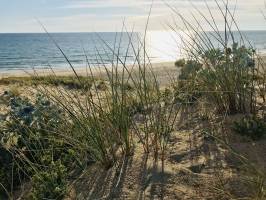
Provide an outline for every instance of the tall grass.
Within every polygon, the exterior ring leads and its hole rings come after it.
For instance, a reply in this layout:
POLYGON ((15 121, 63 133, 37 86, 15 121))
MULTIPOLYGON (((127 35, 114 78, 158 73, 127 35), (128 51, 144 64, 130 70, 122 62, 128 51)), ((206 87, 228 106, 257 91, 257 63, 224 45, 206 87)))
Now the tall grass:
MULTIPOLYGON (((33 181, 39 183, 48 179, 53 183, 60 178, 59 193, 60 198, 65 190, 66 181, 64 176, 65 168, 60 161, 63 153, 58 148, 71 150, 66 153, 72 155, 70 159, 82 167, 93 161, 108 169, 116 164, 118 160, 132 155, 137 142, 141 143, 144 152, 152 155, 155 160, 161 159, 163 171, 167 152, 168 143, 175 126, 180 109, 204 100, 207 105, 213 105, 216 113, 225 115, 238 113, 251 114, 260 114, 259 102, 265 102, 266 77, 263 62, 256 53, 239 29, 227 2, 214 0, 224 20, 224 31, 220 30, 207 3, 208 16, 204 14, 194 6, 196 12, 212 31, 206 32, 199 19, 192 13, 193 22, 189 21, 180 13, 168 4, 170 8, 181 22, 175 22, 169 26, 181 38, 184 48, 185 60, 176 63, 181 66, 181 72, 175 91, 172 87, 162 88, 147 51, 146 34, 148 22, 143 37, 133 31, 128 31, 124 25, 121 32, 117 33, 114 39, 114 44, 109 44, 96 34, 97 43, 101 42, 101 49, 95 45, 96 66, 91 64, 85 50, 84 55, 87 67, 86 74, 79 74, 65 53, 49 33, 45 30, 60 52, 73 72, 72 79, 58 77, 51 67, 51 75, 43 78, 35 71, 31 79, 36 85, 37 91, 41 93, 54 105, 58 106, 63 114, 60 118, 60 124, 53 122, 51 130, 44 126, 45 134, 39 137, 40 125, 32 129, 28 124, 22 127, 24 135, 24 149, 14 148, 9 149, 11 155, 19 156, 14 161, 21 172, 27 166, 26 176, 30 177, 34 175, 33 181), (126 38, 126 50, 122 49, 122 42, 126 38), (54 170, 51 177, 48 173, 50 169, 54 170), (27 154, 22 150, 28 149, 27 154), (108 58, 109 64, 104 61, 108 58), (100 82, 98 76, 102 77, 100 82), (39 157, 34 154, 38 152, 39 157)), ((265 175, 256 169, 255 175, 259 189, 257 197, 265 197, 264 190, 265 175)), ((38 196, 46 188, 34 186, 34 195, 38 196)), ((239 156, 251 171, 255 168, 245 159, 239 155, 239 156)), ((40 110, 40 116, 45 115, 47 110, 40 110)), ((174 85, 172 77, 169 77, 169 85, 174 85)), ((8 189, 13 190, 13 182, 8 189)), ((233 150, 227 146, 232 153, 236 154, 233 150)), ((45 120, 43 124, 49 124, 45 120)))
MULTIPOLYGON (((133 31, 129 32, 123 27, 122 32, 116 34, 113 45, 107 43, 98 35, 96 35, 98 42, 102 43, 101 50, 95 47, 97 62, 95 67, 90 63, 84 49, 84 55, 88 66, 86 76, 80 76, 75 70, 68 58, 54 40, 53 41, 62 53, 69 64, 78 82, 88 79, 92 86, 83 90, 83 97, 75 91, 66 90, 62 87, 51 88, 44 85, 39 85, 37 89, 44 94, 52 101, 61 107, 67 115, 66 120, 74 126, 72 138, 82 144, 82 148, 87 149, 88 155, 93 160, 100 163, 108 168, 114 164, 121 155, 128 156, 133 153, 134 143, 138 137, 146 153, 153 152, 156 160, 160 157, 163 162, 169 136, 170 137, 177 116, 178 108, 173 100, 173 96, 168 92, 162 91, 146 50, 145 38, 146 32, 143 39, 133 31), (105 89, 101 90, 97 85, 99 75, 104 78, 105 89), (126 39, 122 37, 126 37, 127 44, 125 50, 122 50, 121 42, 126 39), (109 66, 104 62, 104 58, 100 51, 104 52, 104 56, 109 59, 109 66), (131 57, 132 63, 127 59, 131 57), (141 117, 141 121, 136 119, 141 117)), ((54 72, 49 78, 52 80, 57 78, 54 72)), ((39 80, 37 72, 34 79, 39 80)))
MULTIPOLYGON (((167 6, 175 13, 176 19, 169 27, 181 38, 184 48, 184 59, 177 61, 176 65, 181 68, 181 72, 177 87, 177 101, 190 102, 197 106, 204 101, 204 107, 209 107, 210 112, 224 119, 229 115, 235 114, 254 115, 262 119, 265 114, 265 109, 263 105, 265 102, 265 77, 266 73, 264 60, 257 53, 243 33, 241 32, 235 19, 235 13, 230 8, 231 6, 229 1, 219 1, 213 1, 223 20, 223 25, 221 26, 214 17, 218 13, 214 13, 206 1, 206 8, 209 13, 204 13, 191 2, 191 6, 195 9, 191 13, 191 21, 187 18, 175 8, 170 5, 167 6), (206 29, 212 31, 205 31, 206 29)), ((250 189, 247 199, 265 199, 265 169, 261 166, 255 164, 233 148, 231 146, 229 142, 230 138, 226 137, 228 133, 222 129, 222 132, 215 130, 210 133, 214 135, 217 142, 224 145, 230 155, 235 155, 234 159, 239 159, 244 167, 240 171, 237 178, 239 185, 242 181, 250 189)), ((227 198, 232 199, 237 197, 224 187, 217 190, 211 187, 217 194, 223 192, 222 198, 227 198)), ((223 169, 218 168, 219 172, 222 173, 223 169)), ((226 122, 222 121, 222 124, 226 122)))
MULTIPOLYGON (((188 82, 195 82, 191 85, 197 86, 193 89, 203 94, 209 102, 213 103, 219 113, 226 113, 230 114, 241 113, 257 113, 256 107, 258 99, 259 88, 265 88, 265 83, 261 80, 265 80, 265 69, 255 51, 240 30, 235 20, 234 15, 229 8, 229 3, 224 1, 214 1, 224 21, 224 29, 221 31, 221 25, 219 26, 214 18, 214 14, 206 2, 206 7, 209 13, 204 15, 197 7, 193 5, 195 12, 191 13, 192 19, 191 21, 183 17, 182 13, 169 6, 180 20, 168 26, 181 37, 184 47, 184 56, 189 60, 193 61, 194 65, 190 67, 194 68, 194 73, 190 72, 190 76, 186 78, 188 82), (209 27, 203 26, 202 21, 209 27), (211 31, 205 32, 206 29, 211 31)), ((183 68, 188 67, 186 64, 183 68)))

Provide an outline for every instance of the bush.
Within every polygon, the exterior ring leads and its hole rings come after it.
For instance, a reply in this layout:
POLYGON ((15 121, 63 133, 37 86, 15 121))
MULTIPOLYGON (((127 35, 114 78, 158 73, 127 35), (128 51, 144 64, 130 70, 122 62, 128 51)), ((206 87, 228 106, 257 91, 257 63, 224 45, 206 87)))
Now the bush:
POLYGON ((179 77, 179 79, 184 80, 188 80, 194 78, 197 72, 202 68, 202 64, 196 60, 188 60, 184 62, 181 66, 181 71, 179 77))
POLYGON ((254 51, 252 48, 248 48, 244 46, 239 46, 238 43, 233 43, 231 47, 224 50, 219 48, 215 48, 199 51, 196 60, 188 60, 182 65, 177 89, 177 99, 194 100, 204 94, 205 98, 216 107, 216 110, 220 113, 236 114, 237 113, 255 113, 256 97, 255 98, 256 88, 256 73, 254 55, 254 51))
POLYGON ((186 60, 184 59, 180 59, 176 61, 175 64, 176 67, 184 67, 186 63, 186 60))
POLYGON ((191 104, 197 101, 197 100, 201 95, 199 86, 195 80, 197 73, 201 70, 202 66, 202 64, 196 60, 189 60, 181 59, 177 61, 176 61, 175 65, 180 68, 180 73, 178 77, 178 81, 176 85, 174 86, 175 100, 177 102, 187 104, 191 104))
POLYGON ((39 160, 41 156, 38 150, 43 149, 50 149, 56 142, 55 135, 51 133, 56 131, 62 124, 63 121, 62 116, 62 112, 53 104, 41 96, 37 96, 35 104, 31 103, 29 100, 18 97, 11 98, 10 103, 10 107, 11 109, 5 131, 5 136, 11 133, 15 133, 16 137, 18 138, 16 148, 21 149, 27 150, 26 156, 31 160, 39 160))
POLYGON ((175 100, 177 102, 184 104, 192 104, 196 102, 201 96, 202 95, 199 89, 199 88, 194 81, 186 80, 179 80, 179 82, 174 86, 175 100), (195 89, 196 88, 198 89, 195 89))
POLYGON ((30 195, 31 198, 35 200, 44 199, 63 199, 66 193, 67 189, 67 181, 66 179, 67 175, 66 171, 67 171, 65 166, 63 165, 58 161, 56 162, 52 162, 45 171, 41 171, 41 172, 34 175, 32 179, 32 191, 30 195))
POLYGON ((67 88, 69 89, 88 90, 92 87, 92 80, 88 77, 82 77, 84 76, 79 77, 79 80, 75 78, 72 76, 37 76, 35 77, 11 77, 3 78, 0 80, 0 84, 5 85, 15 85, 13 84, 20 85, 41 85, 62 86, 67 88))
POLYGON ((258 118, 255 116, 245 116, 238 122, 234 122, 233 129, 236 133, 240 134, 240 135, 249 137, 254 140, 257 140, 261 138, 265 135, 266 135, 266 124, 263 120, 258 118))
POLYGON ((19 177, 23 178, 23 175, 20 175, 19 172, 17 165, 14 164, 14 160, 12 154, 2 147, 0 147, 0 164, 1 162, 0 169, 0 182, 2 186, 0 186, 0 197, 3 196, 7 195, 6 192, 6 191, 10 191, 13 183, 13 186, 16 186, 20 184, 18 177, 21 176, 19 177))
MULTIPOLYGON (((10 108, 9 112, 3 121, 1 121, 0 132, 0 181, 7 190, 9 190, 18 186, 30 176, 34 175, 36 170, 43 170, 41 166, 47 165, 53 161, 61 160, 66 165, 70 164, 73 165, 73 161, 75 161, 75 150, 73 154, 72 147, 68 143, 63 140, 63 138, 56 135, 58 131, 63 129, 64 121, 63 122, 64 116, 60 109, 42 96, 38 95, 35 103, 30 102, 28 99, 24 99, 20 97, 14 97, 11 95, 8 100, 10 108)), ((6 192, 0 189, 0 194, 6 192)))
POLYGON ((244 46, 240 46, 236 43, 234 43, 231 48, 227 48, 226 52, 220 49, 207 51, 201 55, 204 60, 205 66, 198 75, 197 80, 202 86, 206 92, 208 100, 216 104, 217 110, 221 113, 227 113, 231 114, 240 113, 255 113, 255 105, 256 99, 254 95, 255 93, 255 79, 254 81, 255 73, 255 64, 253 56, 254 50, 244 46))

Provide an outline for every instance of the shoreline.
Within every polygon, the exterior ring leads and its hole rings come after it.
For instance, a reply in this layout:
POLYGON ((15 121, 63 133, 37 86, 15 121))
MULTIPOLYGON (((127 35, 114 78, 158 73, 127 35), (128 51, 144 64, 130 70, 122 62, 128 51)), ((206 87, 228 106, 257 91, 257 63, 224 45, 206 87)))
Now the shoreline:
MULTIPOLYGON (((33 75, 34 75, 34 71, 35 69, 35 74, 36 72, 38 76, 47 76, 53 74, 53 72, 58 76, 69 76, 74 75, 74 73, 68 63, 67 65, 67 62, 64 66, 52 68, 52 70, 47 68, 42 68, 28 69, 24 69, 8 70, 0 71, 0 79, 12 77, 29 77, 33 75)), ((165 61, 151 62, 152 66, 153 69, 155 73, 160 75, 160 72, 172 72, 177 70, 174 60, 168 60, 170 61, 165 61)), ((104 74, 105 74, 105 68, 101 66, 92 65, 91 68, 94 75, 98 76, 104 74)), ((86 66, 82 66, 80 65, 76 67, 74 66, 76 73, 81 76, 85 76, 87 75, 86 66)), ((266 53, 261 53, 256 56, 255 61, 259 58, 261 59, 263 63, 266 63, 266 53)), ((107 69, 111 70, 112 66, 109 64, 105 66, 107 69)), ((126 68, 131 69, 133 65, 133 64, 128 64, 126 68)), ((118 70, 122 71, 122 66, 120 63, 118 66, 118 70)), ((136 67, 138 67, 137 65, 136 63, 136 67)))
MULTIPOLYGON (((66 64, 66 67, 59 68, 52 68, 52 70, 47 68, 32 69, 14 70, 7 71, 1 72, 0 70, 0 79, 12 77, 29 77, 35 74, 36 72, 36 75, 41 76, 46 76, 50 75, 54 73, 58 76, 69 76, 74 75, 74 73, 69 65, 67 66, 66 64)), ((152 63, 152 67, 154 71, 155 72, 159 72, 159 73, 167 70, 168 71, 172 71, 173 69, 177 70, 174 64, 174 61, 163 61, 165 62, 160 62, 152 63)), ((92 71, 94 75, 100 75, 100 76, 105 72, 105 68, 104 67, 96 66, 91 66, 92 71)), ((89 68, 83 67, 75 67, 75 70, 79 76, 87 76, 87 69, 89 68)), ((122 65, 119 65, 118 69, 121 71, 122 69, 122 65)), ((106 67, 106 68, 110 70, 112 66, 110 65, 106 67)), ((126 66, 130 69, 134 66, 131 65, 126 66)))

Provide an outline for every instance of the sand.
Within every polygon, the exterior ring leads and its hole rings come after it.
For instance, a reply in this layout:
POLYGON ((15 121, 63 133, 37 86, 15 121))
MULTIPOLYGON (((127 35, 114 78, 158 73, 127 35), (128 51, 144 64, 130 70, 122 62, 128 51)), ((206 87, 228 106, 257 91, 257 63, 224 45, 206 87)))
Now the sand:
MULTIPOLYGON (((33 74, 44 75, 48 75, 54 72, 55 74, 59 76, 74 75, 74 73, 70 66, 66 64, 66 67, 62 68, 58 68, 46 69, 34 69, 36 70, 30 69, 24 71, 22 70, 16 70, 4 71, 0 72, 0 76, 1 78, 10 77, 22 77, 29 76, 33 74)), ((161 62, 157 63, 152 63, 152 68, 159 73, 165 71, 165 69, 170 70, 176 69, 174 65, 174 62, 161 62)), ((106 72, 104 67, 92 66, 91 69, 94 75, 95 74, 101 75, 106 72)), ((85 76, 89 73, 90 73, 88 68, 84 67, 83 68, 79 67, 80 68, 75 68, 75 72, 76 71, 78 75, 85 76)), ((119 71, 122 71, 123 67, 120 65, 118 68, 119 71)), ((132 69, 133 65, 128 65, 127 67, 128 69, 132 69)), ((106 66, 107 70, 111 70, 111 66, 106 66)))
MULTIPOLYGON (((144 153, 140 143, 136 143, 133 157, 122 158, 118 161, 117 165, 108 170, 103 169, 96 164, 90 165, 79 177, 75 177, 69 188, 69 194, 66 198, 67 200, 74 199, 127 199, 131 200, 140 199, 178 199, 182 200, 189 199, 197 200, 204 199, 231 199, 220 191, 218 193, 215 189, 220 189, 220 183, 225 181, 225 187, 230 189, 230 191, 241 193, 237 196, 245 195, 248 190, 245 186, 239 188, 241 183, 234 180, 238 176, 236 160, 228 151, 229 150, 202 134, 202 130, 210 129, 221 130, 220 123, 223 119, 216 119, 215 123, 201 119, 196 115, 188 120, 187 116, 197 112, 192 108, 185 113, 180 114, 178 121, 178 126, 171 136, 163 173, 162 174, 161 162, 153 159, 152 153, 148 154, 144 153)), ((232 139, 231 144, 238 150, 244 153, 249 159, 253 159, 255 163, 262 162, 261 166, 266 166, 265 158, 266 146, 266 140, 265 139, 255 144, 242 140, 238 140, 232 139)), ((178 72, 172 61, 165 63, 158 63, 153 65, 154 72, 163 86, 169 83, 169 77, 177 77, 178 72)), ((28 76, 28 74, 21 72, 12 73, 3 73, 0 77, 23 76, 28 76)), ((60 76, 73 75, 73 71, 69 70, 55 70, 55 73, 60 76)), ((94 69, 94 73, 101 77, 104 69, 94 69)), ((83 69, 77 69, 77 74, 85 76, 87 71, 83 69)), ((232 123, 232 118, 228 118, 225 125, 228 130, 232 123)), ((5 90, 10 86, 0 86, 0 95, 5 90)), ((48 72, 38 71, 38 74, 47 75, 48 72)), ((21 90, 27 89, 22 87, 21 90)))

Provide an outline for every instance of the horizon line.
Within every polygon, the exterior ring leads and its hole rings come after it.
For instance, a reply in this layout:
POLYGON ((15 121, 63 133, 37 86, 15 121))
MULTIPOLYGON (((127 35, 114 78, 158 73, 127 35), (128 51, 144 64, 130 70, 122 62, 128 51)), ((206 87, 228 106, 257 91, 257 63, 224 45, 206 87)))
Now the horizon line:
MULTIPOLYGON (((55 31, 57 32, 48 32, 52 34, 65 33, 126 33, 126 31, 121 32, 117 31, 65 31, 59 32, 55 31)), ((0 34, 48 34, 45 32, 0 32, 0 34)), ((266 31, 266 29, 244 29, 240 30, 232 30, 233 32, 254 31, 266 31)), ((171 32, 171 30, 151 30, 147 32, 171 32)), ((211 32, 214 30, 207 30, 207 32, 211 32)), ((225 32, 222 30, 220 30, 220 32, 225 32)), ((142 32, 140 31, 134 31, 137 32, 142 32)))

